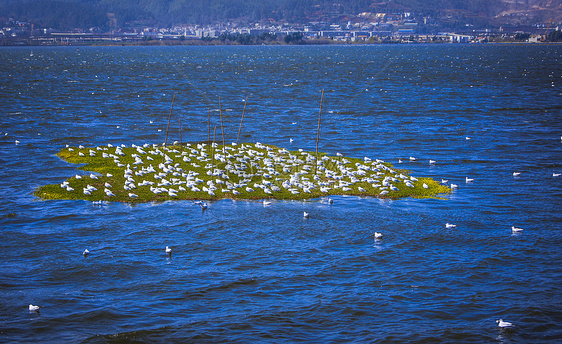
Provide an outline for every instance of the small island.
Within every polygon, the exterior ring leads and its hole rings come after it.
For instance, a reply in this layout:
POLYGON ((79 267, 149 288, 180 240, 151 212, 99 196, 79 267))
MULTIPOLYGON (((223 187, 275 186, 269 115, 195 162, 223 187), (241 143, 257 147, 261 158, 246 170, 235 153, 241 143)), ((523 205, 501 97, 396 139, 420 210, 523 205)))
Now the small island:
POLYGON ((301 149, 294 151, 257 142, 249 143, 220 145, 216 143, 200 143, 176 144, 169 146, 150 144, 121 146, 73 147, 67 145, 56 155, 70 163, 81 164, 80 169, 89 173, 77 174, 60 184, 41 186, 33 194, 42 199, 57 199, 84 200, 96 202, 145 202, 175 200, 264 199, 300 200, 333 195, 350 195, 397 199, 405 197, 424 198, 436 197, 450 192, 449 188, 430 178, 415 178, 407 171, 395 168, 390 164, 381 160, 366 157, 362 159, 345 157, 340 154, 333 156, 323 153, 306 152, 301 149))

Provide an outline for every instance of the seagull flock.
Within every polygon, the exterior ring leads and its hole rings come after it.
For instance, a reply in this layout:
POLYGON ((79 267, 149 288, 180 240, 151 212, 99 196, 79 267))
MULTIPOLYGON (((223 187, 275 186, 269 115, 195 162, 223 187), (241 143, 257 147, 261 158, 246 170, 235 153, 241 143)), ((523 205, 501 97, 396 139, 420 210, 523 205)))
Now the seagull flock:
MULTIPOLYGON (((419 186, 427 189, 428 185, 413 177, 396 172, 382 160, 375 160, 365 157, 363 163, 350 161, 337 152, 337 157, 323 156, 317 163, 318 175, 310 176, 317 159, 314 155, 300 149, 297 153, 258 143, 245 144, 220 147, 213 143, 210 148, 205 144, 187 144, 181 153, 176 147, 169 148, 146 144, 142 146, 131 145, 137 151, 129 156, 135 161, 126 162, 126 145, 89 148, 78 146, 78 156, 98 156, 100 152, 104 159, 112 160, 119 167, 125 167, 123 188, 131 199, 139 197, 132 190, 146 187, 155 195, 162 193, 175 197, 188 190, 195 193, 205 193, 210 196, 250 194, 261 189, 265 194, 272 195, 284 188, 294 194, 309 194, 316 189, 325 194, 333 190, 340 189, 345 192, 354 191, 360 193, 366 193, 365 187, 371 186, 381 196, 397 191, 404 187, 413 188, 419 186), (194 170, 202 166, 206 171, 207 178, 194 170), (152 180, 147 180, 144 175, 152 175, 152 180), (281 170, 288 178, 280 178, 281 170), (182 164, 173 158, 181 158, 182 164), (156 165, 157 160, 163 161, 156 165), (256 179, 263 179, 257 183, 256 179)), ((110 183, 105 181, 103 191, 109 197, 115 196, 110 183)), ((99 189, 88 184, 82 191, 84 195, 90 195, 99 189)), ((511 328, 514 324, 498 319, 497 323, 499 328, 511 328)), ((68 180, 59 185, 69 192, 75 191, 68 180)), ((40 307, 30 304, 29 312, 38 312, 40 307)), ((382 239, 383 233, 375 232, 373 236, 376 241, 382 239)), ((512 233, 520 233, 524 229, 512 226, 512 233)), ((100 178, 93 173, 88 176, 93 182, 100 178)), ((167 245, 164 252, 171 257, 172 249, 167 245)), ((446 223, 445 228, 457 228, 456 224, 446 223)), ((207 209, 207 204, 197 200, 203 210, 207 209)), ((311 214, 305 211, 302 216, 307 220, 311 214)), ((272 204, 267 199, 262 202, 265 207, 272 204)), ((464 182, 471 183, 475 179, 466 177, 464 182)), ((459 185, 451 183, 449 187, 455 190, 459 185)), ((85 176, 75 175, 74 181, 81 179, 85 176)), ((429 165, 436 165, 436 160, 429 160, 429 165)), ((519 177, 521 172, 513 172, 513 177, 519 177)), ((86 249, 82 254, 85 258, 90 252, 86 249)), ((409 161, 418 161, 416 157, 409 157, 409 161)), ((448 180, 442 179, 440 184, 448 184, 448 180)), ((552 177, 559 177, 561 173, 553 173, 552 177)), ((76 150, 67 145, 68 152, 76 150)), ((330 198, 328 201, 331 206, 334 201, 330 198)), ((107 172, 108 178, 113 176, 107 172)))
POLYGON ((98 175, 93 173, 81 176, 77 175, 59 185, 77 198, 110 200, 117 195, 130 200, 140 199, 141 193, 145 198, 158 199, 157 194, 166 198, 189 199, 245 198, 247 199, 283 197, 283 193, 293 197, 310 198, 328 194, 342 194, 369 195, 383 197, 398 197, 400 191, 415 189, 433 189, 434 193, 446 191, 430 178, 417 179, 403 171, 395 171, 390 164, 381 160, 345 158, 339 153, 334 157, 323 154, 317 160, 315 154, 301 150, 292 151, 258 142, 254 144, 235 144, 220 146, 215 143, 209 145, 202 143, 168 147, 154 144, 134 145, 130 147, 109 145, 90 148, 82 146, 74 147, 66 146, 66 154, 83 156, 105 166, 111 171, 124 171, 122 177, 110 179, 113 174, 98 175))

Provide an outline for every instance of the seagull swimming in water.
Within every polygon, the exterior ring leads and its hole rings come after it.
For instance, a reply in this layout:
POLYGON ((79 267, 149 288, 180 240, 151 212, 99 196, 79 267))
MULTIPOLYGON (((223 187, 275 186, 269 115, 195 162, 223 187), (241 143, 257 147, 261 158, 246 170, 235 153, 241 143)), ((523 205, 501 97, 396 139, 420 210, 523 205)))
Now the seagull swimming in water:
POLYGON ((263 200, 263 205, 266 206, 271 205, 272 202, 268 200, 263 200))
POLYGON ((466 177, 465 179, 466 183, 469 183, 475 181, 473 180, 475 179, 466 177))
POLYGON ((167 246, 166 246, 165 250, 166 254, 171 255, 172 253, 172 249, 167 246))
POLYGON ((457 226, 454 224, 446 223, 445 227, 448 228, 454 228, 457 226))
POLYGON ((516 177, 521 175, 521 173, 519 172, 513 172, 513 176, 516 177))
POLYGON ((88 256, 90 252, 88 249, 85 249, 82 254, 83 254, 84 257, 88 256))
POLYGON ((523 231, 523 228, 518 228, 514 226, 512 226, 512 232, 515 233, 523 231))
POLYGON ((383 236, 383 234, 379 232, 375 232, 374 235, 374 239, 377 240, 382 238, 383 236))
POLYGON ((35 305, 29 304, 29 307, 28 308, 30 312, 37 312, 40 308, 39 306, 35 305))
POLYGON ((498 326, 503 328, 512 327, 513 325, 512 323, 504 321, 501 319, 495 321, 498 323, 498 326))
POLYGON ((554 177, 558 177, 562 174, 560 173, 553 173, 552 177, 553 176, 554 177))
POLYGON ((304 218, 309 218, 309 213, 305 211, 303 214, 304 218))

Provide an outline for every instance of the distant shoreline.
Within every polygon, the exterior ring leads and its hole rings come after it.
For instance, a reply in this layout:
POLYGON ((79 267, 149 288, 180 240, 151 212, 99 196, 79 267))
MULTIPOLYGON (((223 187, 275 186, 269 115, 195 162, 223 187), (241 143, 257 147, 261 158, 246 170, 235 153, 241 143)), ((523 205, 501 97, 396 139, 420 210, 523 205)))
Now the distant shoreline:
POLYGON ((76 47, 117 46, 128 46, 132 47, 139 46, 307 46, 330 45, 441 45, 445 44, 462 45, 501 44, 532 45, 560 45, 562 42, 529 42, 511 41, 468 43, 463 43, 443 41, 431 42, 402 42, 398 41, 382 42, 378 41, 374 42, 364 41, 350 42, 346 41, 326 40, 309 40, 298 43, 293 43, 289 44, 280 42, 274 42, 255 44, 241 44, 237 42, 209 41, 196 40, 180 41, 169 41, 124 42, 103 41, 89 42, 79 42, 48 44, 39 44, 29 41, 7 42, 0 42, 0 47, 63 47, 67 46, 76 47))

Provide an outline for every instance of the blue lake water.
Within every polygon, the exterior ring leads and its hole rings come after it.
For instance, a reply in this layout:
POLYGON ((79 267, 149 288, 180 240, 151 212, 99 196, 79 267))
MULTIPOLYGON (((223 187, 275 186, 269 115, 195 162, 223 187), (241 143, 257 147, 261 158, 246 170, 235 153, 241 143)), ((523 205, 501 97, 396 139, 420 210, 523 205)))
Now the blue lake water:
POLYGON ((129 342, 233 342, 550 343, 562 339, 562 178, 552 174, 562 172, 562 45, 383 45, 375 46, 147 47, 0 48, 0 338, 0 342, 112 343, 129 342), (383 159, 418 176, 426 176, 460 185, 443 199, 380 200, 375 198, 335 197, 333 206, 324 199, 305 201, 278 201, 265 208, 260 201, 215 201, 204 211, 191 201, 96 206, 86 201, 40 201, 31 194, 40 185, 60 183, 80 170, 54 156, 65 145, 139 144, 164 142, 171 101, 175 97, 169 140, 180 140, 179 119, 183 142, 208 140, 208 113, 213 126, 220 126, 218 99, 222 103, 226 142, 235 141, 246 96, 248 100, 240 141, 272 144, 291 149, 314 150, 321 90, 324 94, 319 149, 324 152, 383 159), (515 323, 511 330, 498 329, 497 318, 515 323), (28 312, 29 304, 42 306, 39 312, 28 312), (164 254, 165 246, 173 247, 172 258, 164 254), (374 231, 383 233, 383 240, 373 240, 374 231), (458 227, 447 230, 444 223, 454 223, 458 227), (513 235, 511 226, 525 229, 513 235), (85 248, 92 254, 82 257, 85 248))

